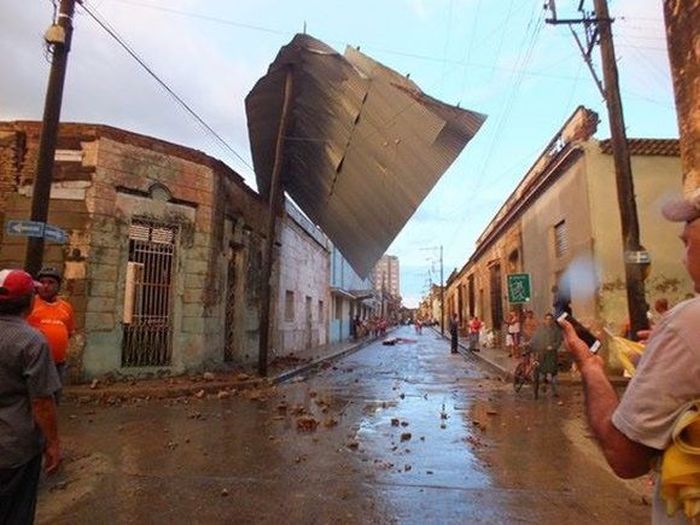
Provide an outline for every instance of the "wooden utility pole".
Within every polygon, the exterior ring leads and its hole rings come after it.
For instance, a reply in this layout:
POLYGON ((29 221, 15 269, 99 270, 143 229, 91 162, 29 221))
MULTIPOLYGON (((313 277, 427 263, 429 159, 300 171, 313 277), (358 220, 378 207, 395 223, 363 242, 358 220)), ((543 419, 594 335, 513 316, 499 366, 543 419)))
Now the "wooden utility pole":
MULTIPOLYGON (((648 254, 643 248, 640 242, 640 233, 628 143, 626 135, 615 53, 613 43, 611 25, 613 21, 610 17, 606 0, 593 0, 595 11, 594 18, 587 16, 583 9, 583 0, 580 1, 579 10, 585 15, 579 20, 560 20, 556 18, 554 0, 550 0, 549 6, 554 16, 548 23, 557 24, 567 24, 573 30, 572 25, 581 24, 585 25, 588 46, 585 50, 574 32, 576 38, 585 60, 589 63, 591 50, 598 41, 600 45, 603 74, 603 92, 608 112, 615 171, 617 194, 623 240, 625 273, 629 319, 632 336, 636 338, 637 331, 649 328, 647 315, 648 307, 646 302, 644 282, 644 264, 648 263, 648 254)), ((594 70, 590 68, 596 82, 600 86, 594 70)))
MULTIPOLYGON (((65 78, 73 30, 72 22, 76 0, 61 0, 57 18, 47 32, 45 36, 47 44, 51 47, 52 60, 45 102, 35 178, 33 188, 30 220, 46 224, 49 206, 55 154, 65 78)), ((36 275, 41 268, 44 251, 44 237, 29 237, 26 251, 25 268, 30 274, 36 275)))
POLYGON ((260 313, 259 348, 258 371, 261 376, 267 376, 268 354, 271 319, 271 306, 273 253, 275 241, 277 217, 283 209, 284 197, 284 191, 281 181, 281 172, 284 160, 284 141, 289 123, 293 88, 293 74, 291 66, 288 66, 285 77, 283 105, 282 107, 275 150, 275 155, 269 190, 268 213, 268 223, 266 243, 266 248, 263 253, 263 278, 261 294, 260 313))
POLYGON ((640 234, 630 156, 626 134, 619 85, 617 66, 613 43, 610 17, 606 0, 593 0, 599 30, 604 82, 615 168, 617 192, 624 248, 625 268, 629 317, 632 336, 636 339, 636 335, 639 330, 648 329, 649 325, 647 316, 648 306, 646 302, 642 258, 634 255, 643 252, 640 240, 640 234))

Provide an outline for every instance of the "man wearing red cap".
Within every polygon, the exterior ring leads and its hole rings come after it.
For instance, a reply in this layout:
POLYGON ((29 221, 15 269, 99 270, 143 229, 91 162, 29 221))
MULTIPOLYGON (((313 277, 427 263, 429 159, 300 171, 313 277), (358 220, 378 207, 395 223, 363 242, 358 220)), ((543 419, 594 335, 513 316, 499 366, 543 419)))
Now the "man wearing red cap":
MULTIPOLYGON (((634 478, 647 473, 651 466, 658 466, 662 453, 672 443, 672 431, 680 415, 696 400, 700 399, 700 299, 697 295, 671 309, 654 328, 650 335, 634 376, 620 400, 605 374, 602 360, 589 352, 586 344, 578 338, 571 324, 562 321, 567 346, 580 370, 583 382, 588 421, 607 461, 617 475, 623 478, 634 478)), ((673 201, 664 206, 663 213, 668 220, 685 223, 680 239, 685 246, 684 265, 693 282, 696 294, 700 293, 700 190, 694 199, 673 201)), ((659 483, 657 479, 652 518, 652 524, 679 524, 690 523, 681 511, 669 517, 659 493, 659 483)))
POLYGON ((51 475, 60 465, 60 451, 57 430, 54 394, 61 387, 45 337, 28 325, 25 318, 31 309, 37 283, 23 270, 1 270, 0 275, 0 524, 33 523, 38 484, 43 452, 46 472, 51 475))

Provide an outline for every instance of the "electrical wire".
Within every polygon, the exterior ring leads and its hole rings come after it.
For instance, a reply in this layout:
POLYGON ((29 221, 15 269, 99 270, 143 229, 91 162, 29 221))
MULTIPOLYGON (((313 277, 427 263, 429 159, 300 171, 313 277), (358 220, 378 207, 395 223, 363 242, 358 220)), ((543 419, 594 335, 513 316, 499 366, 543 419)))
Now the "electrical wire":
POLYGON ((234 155, 247 168, 254 174, 254 170, 252 166, 183 99, 163 80, 154 71, 123 38, 117 32, 108 22, 98 15, 95 9, 88 7, 84 1, 78 5, 133 58, 166 92, 188 114, 209 134, 215 139, 218 145, 234 155))
MULTIPOLYGON (((514 81, 503 111, 501 113, 494 132, 493 137, 483 161, 479 173, 483 174, 496 148, 496 144, 500 141, 502 132, 506 123, 509 119, 517 93, 522 83, 523 75, 514 74, 510 79, 514 81)), ((519 54, 516 64, 520 65, 519 69, 523 69, 532 57, 536 43, 544 23, 543 11, 536 19, 536 12, 533 12, 528 23, 523 41, 525 51, 519 54)), ((453 246, 453 241, 465 222, 470 217, 467 212, 454 230, 447 245, 453 246)), ((481 176, 478 181, 472 193, 474 195, 478 195, 482 187, 487 181, 487 177, 481 176)), ((488 183, 492 185, 498 182, 495 177, 488 178, 488 183)))

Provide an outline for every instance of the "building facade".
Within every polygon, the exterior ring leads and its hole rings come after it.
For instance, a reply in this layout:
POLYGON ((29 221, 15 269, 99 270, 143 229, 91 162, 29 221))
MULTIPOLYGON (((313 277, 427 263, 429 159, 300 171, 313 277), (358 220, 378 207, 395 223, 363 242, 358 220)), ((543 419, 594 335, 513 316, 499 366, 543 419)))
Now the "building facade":
POLYGON ((324 234, 288 200, 285 214, 278 229, 279 253, 275 264, 279 275, 274 326, 276 338, 273 344, 273 355, 283 356, 328 343, 328 311, 330 299, 330 242, 324 234))
POLYGON ((330 290, 331 302, 330 317, 328 325, 329 333, 329 342, 334 343, 346 340, 352 337, 352 330, 353 320, 357 317, 362 320, 366 320, 378 313, 378 295, 374 289, 374 284, 370 278, 360 278, 336 246, 332 246, 331 256, 330 290))
POLYGON ((395 297, 400 297, 400 274, 399 259, 397 256, 384 254, 376 264, 372 272, 375 290, 387 293, 395 297))
MULTIPOLYGON (((623 248, 611 145, 608 140, 598 140, 593 137, 598 121, 597 114, 580 106, 549 144, 477 240, 475 251, 466 263, 448 282, 445 301, 446 317, 457 312, 463 326, 471 315, 479 315, 490 329, 501 330, 505 316, 511 310, 532 309, 539 318, 552 309, 555 290, 570 296, 574 314, 586 323, 606 325, 618 334, 627 320, 626 288, 624 278, 623 248), (529 273, 531 283, 529 302, 509 303, 508 274, 529 273)), ((652 259, 646 284, 648 303, 662 297, 675 304, 693 290, 681 263, 681 248, 674 225, 660 219, 659 211, 664 196, 677 188, 681 168, 677 141, 669 139, 630 139, 630 147, 642 242, 650 252, 652 259)))
MULTIPOLYGON (((59 132, 48 222, 66 231, 69 238, 65 244, 46 243, 45 264, 59 268, 64 276, 62 293, 75 308, 78 331, 68 350, 73 379, 87 379, 107 374, 134 376, 214 368, 229 363, 244 365, 257 363, 262 264, 268 208, 256 192, 247 187, 241 177, 221 162, 195 150, 104 125, 62 124, 59 132)), ((295 210, 289 210, 279 222, 277 262, 273 271, 273 316, 272 357, 327 342, 329 251, 326 239, 295 210), (295 300, 285 303, 287 291, 292 291, 295 300), (292 315, 284 309, 290 302, 292 315)), ((5 122, 0 124, 0 255, 1 267, 20 267, 24 259, 27 238, 6 233, 7 221, 28 218, 40 129, 38 122, 5 122)))

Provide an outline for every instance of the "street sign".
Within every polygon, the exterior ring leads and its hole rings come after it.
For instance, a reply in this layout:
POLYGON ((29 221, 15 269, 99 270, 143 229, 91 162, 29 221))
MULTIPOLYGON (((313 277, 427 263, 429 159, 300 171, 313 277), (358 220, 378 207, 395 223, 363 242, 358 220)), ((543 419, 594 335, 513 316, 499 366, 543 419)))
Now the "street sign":
POLYGON ((511 274, 507 275, 508 302, 512 304, 525 303, 530 301, 531 297, 531 283, 530 274, 524 273, 519 274, 511 274))
POLYGON ((25 220, 8 220, 6 224, 5 230, 7 234, 13 235, 31 237, 44 237, 44 223, 40 222, 25 220))
POLYGON ((22 220, 9 220, 6 224, 5 229, 6 233, 12 235, 30 237, 43 237, 48 241, 54 242, 62 244, 66 242, 68 237, 65 231, 55 226, 36 221, 22 220))
POLYGON ((65 231, 57 227, 52 225, 46 224, 44 228, 44 238, 49 241, 55 242, 61 244, 65 243, 67 239, 67 235, 65 231))

